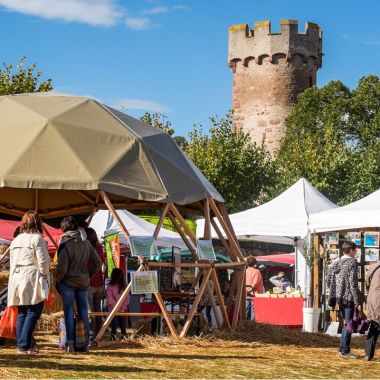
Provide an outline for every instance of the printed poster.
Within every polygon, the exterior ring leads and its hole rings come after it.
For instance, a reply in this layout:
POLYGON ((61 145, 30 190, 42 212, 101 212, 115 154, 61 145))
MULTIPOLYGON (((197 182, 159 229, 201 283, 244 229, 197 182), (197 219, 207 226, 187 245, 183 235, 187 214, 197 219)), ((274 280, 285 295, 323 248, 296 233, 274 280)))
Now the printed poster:
POLYGON ((145 294, 154 293, 158 292, 158 280, 157 271, 144 271, 140 272, 131 272, 131 294, 145 294))
POLYGON ((155 258, 160 257, 160 254, 156 245, 155 239, 153 237, 139 236, 131 236, 128 238, 132 256, 141 256, 152 259, 155 258))
POLYGON ((198 239, 197 242, 197 253, 199 258, 201 259, 212 260, 216 260, 216 258, 215 254, 211 240, 204 240, 198 239))

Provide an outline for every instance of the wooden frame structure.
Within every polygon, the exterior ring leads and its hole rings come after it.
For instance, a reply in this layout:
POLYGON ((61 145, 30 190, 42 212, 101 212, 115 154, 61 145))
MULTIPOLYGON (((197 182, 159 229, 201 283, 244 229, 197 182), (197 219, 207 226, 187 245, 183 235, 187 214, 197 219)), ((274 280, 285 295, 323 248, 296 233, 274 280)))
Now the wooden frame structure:
MULTIPOLYGON (((164 217, 169 217, 174 227, 185 243, 192 255, 195 263, 176 263, 142 262, 138 270, 142 271, 162 267, 194 267, 199 269, 198 275, 194 281, 193 289, 199 284, 199 289, 188 313, 179 313, 187 317, 181 332, 178 333, 171 319, 173 315, 167 311, 164 300, 159 292, 154 294, 160 309, 160 313, 119 313, 118 310, 130 293, 131 285, 129 284, 112 311, 109 314, 95 339, 98 343, 115 315, 153 317, 162 316, 165 320, 171 333, 175 337, 184 337, 187 333, 198 308, 199 303, 205 292, 209 292, 218 328, 236 329, 239 319, 245 319, 245 262, 224 204, 209 197, 201 201, 185 206, 172 203, 161 203, 117 198, 116 202, 111 200, 112 194, 107 194, 104 190, 88 191, 71 190, 84 203, 53 210, 45 210, 40 207, 42 190, 34 189, 34 209, 39 212, 43 219, 62 216, 84 212, 90 212, 90 220, 98 209, 108 209, 126 237, 131 236, 115 209, 161 209, 160 218, 153 235, 156 239, 164 222, 164 217), (202 215, 205 219, 203 239, 211 240, 211 226, 215 230, 227 253, 231 259, 232 263, 216 263, 206 260, 199 260, 196 253, 196 238, 184 220, 181 211, 197 215, 202 215), (225 303, 217 274, 217 269, 232 269, 235 273, 227 302, 225 303), (213 293, 209 285, 209 281, 213 282, 216 296, 222 314, 221 319, 219 314, 213 293), (231 323, 227 310, 234 303, 233 315, 231 323), (215 222, 214 216, 219 225, 215 222), (203 277, 200 285, 199 281, 203 277)), ((10 214, 22 216, 26 210, 17 209, 8 205, 5 209, 0 204, 0 212, 6 212, 10 214)), ((52 236, 45 230, 51 241, 57 246, 52 236)))

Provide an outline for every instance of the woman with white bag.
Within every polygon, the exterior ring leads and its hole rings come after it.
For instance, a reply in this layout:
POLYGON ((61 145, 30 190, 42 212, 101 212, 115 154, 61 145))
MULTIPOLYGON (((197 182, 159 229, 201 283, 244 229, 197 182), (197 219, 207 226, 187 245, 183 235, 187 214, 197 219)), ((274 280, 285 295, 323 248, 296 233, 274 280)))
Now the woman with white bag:
POLYGON ((44 303, 48 296, 50 279, 49 275, 50 259, 46 243, 42 236, 43 231, 41 218, 37 212, 33 211, 29 211, 24 214, 21 222, 20 233, 12 242, 10 248, 10 274, 8 288, 8 306, 18 306, 18 313, 16 327, 17 342, 18 354, 35 354, 39 351, 32 347, 32 335, 35 327, 43 311, 44 303))

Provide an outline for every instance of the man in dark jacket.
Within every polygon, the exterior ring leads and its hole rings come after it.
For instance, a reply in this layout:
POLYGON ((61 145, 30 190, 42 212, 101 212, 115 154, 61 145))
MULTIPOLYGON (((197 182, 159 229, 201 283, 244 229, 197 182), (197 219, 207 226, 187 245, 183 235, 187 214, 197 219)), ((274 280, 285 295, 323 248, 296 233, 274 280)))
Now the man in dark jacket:
POLYGON ((90 278, 100 270, 101 266, 101 262, 97 253, 88 240, 83 240, 79 231, 76 219, 70 216, 63 219, 61 223, 61 228, 64 233, 61 240, 58 250, 57 283, 62 298, 66 331, 66 352, 74 352, 75 325, 74 318, 74 300, 77 307, 78 319, 83 321, 86 327, 87 344, 88 343, 90 327, 88 316, 88 291, 90 278), (93 263, 89 269, 90 260, 93 263))

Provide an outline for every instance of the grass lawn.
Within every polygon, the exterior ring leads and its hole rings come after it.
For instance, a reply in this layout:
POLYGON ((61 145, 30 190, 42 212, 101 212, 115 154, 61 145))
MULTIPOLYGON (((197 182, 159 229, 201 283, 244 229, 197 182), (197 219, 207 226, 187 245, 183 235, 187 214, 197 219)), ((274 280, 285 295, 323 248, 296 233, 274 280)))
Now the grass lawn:
MULTIPOLYGON (((319 334, 307 334, 282 328, 246 323, 233 336, 223 332, 210 337, 180 339, 176 341, 167 337, 142 337, 126 343, 118 343, 116 346, 92 349, 89 354, 66 354, 57 348, 57 335, 45 333, 37 335, 41 354, 33 356, 18 356, 14 347, 0 348, 0 378, 7 378, 223 378, 343 378, 347 379, 372 378, 380 379, 380 350, 372 362, 366 362, 362 359, 354 360, 339 358, 337 354, 338 339, 319 334)), ((353 342, 353 352, 363 355, 363 338, 355 338, 353 342)))

